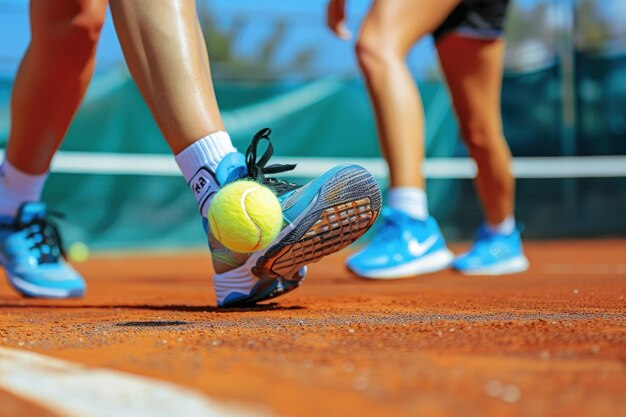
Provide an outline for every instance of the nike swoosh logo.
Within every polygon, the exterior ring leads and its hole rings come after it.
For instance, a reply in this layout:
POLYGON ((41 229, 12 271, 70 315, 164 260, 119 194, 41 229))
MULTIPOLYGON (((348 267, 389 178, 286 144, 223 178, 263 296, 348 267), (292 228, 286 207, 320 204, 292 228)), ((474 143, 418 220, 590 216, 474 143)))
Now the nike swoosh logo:
POLYGON ((408 250, 412 255, 417 257, 421 256, 425 253, 437 242, 438 236, 434 234, 425 239, 422 243, 415 239, 410 240, 408 246, 408 250))

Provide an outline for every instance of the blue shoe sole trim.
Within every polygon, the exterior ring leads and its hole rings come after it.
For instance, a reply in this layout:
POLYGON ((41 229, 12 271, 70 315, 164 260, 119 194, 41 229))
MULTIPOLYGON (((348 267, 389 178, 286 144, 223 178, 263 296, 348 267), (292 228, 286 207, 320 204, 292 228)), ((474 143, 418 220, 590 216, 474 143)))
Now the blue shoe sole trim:
POLYGON ((383 280, 388 279, 396 279, 409 278, 425 274, 437 272, 449 268, 455 256, 445 247, 444 248, 403 264, 391 267, 372 269, 374 268, 362 269, 348 263, 348 268, 354 273, 362 278, 383 280))
POLYGON ((25 296, 33 298, 50 298, 54 299, 75 298, 81 298, 85 293, 85 288, 68 289, 54 288, 39 286, 28 282, 12 275, 8 273, 8 280, 12 287, 25 296))
POLYGON ((512 274, 524 272, 529 268, 529 261, 525 256, 521 255, 513 258, 504 260, 490 265, 467 268, 460 267, 453 264, 453 268, 464 275, 487 275, 491 276, 512 274))
POLYGON ((25 280, 12 273, 10 269, 6 265, 6 260, 0 255, 0 264, 5 270, 8 281, 13 288, 20 293, 25 296, 33 298, 53 298, 57 299, 68 298, 80 298, 85 294, 86 290, 85 288, 58 288, 41 286, 25 280))

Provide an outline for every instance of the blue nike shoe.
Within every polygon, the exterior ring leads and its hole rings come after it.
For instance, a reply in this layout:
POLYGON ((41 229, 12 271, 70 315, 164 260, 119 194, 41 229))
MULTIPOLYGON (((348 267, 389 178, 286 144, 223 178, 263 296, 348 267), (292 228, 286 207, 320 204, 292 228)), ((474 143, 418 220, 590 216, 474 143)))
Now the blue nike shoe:
POLYGON ((15 218, 7 217, 0 218, 0 264, 5 268, 8 279, 12 286, 23 295, 31 297, 52 298, 70 298, 83 296, 86 288, 83 278, 69 265, 64 260, 61 239, 58 231, 55 225, 49 221, 49 216, 43 203, 24 203, 15 218))
POLYGON ((512 234, 504 235, 490 232, 487 228, 483 226, 479 230, 477 237, 471 249, 467 252, 457 257, 453 263, 453 268, 466 275, 499 275, 517 273, 522 272, 528 269, 529 263, 523 252, 522 242, 519 231, 515 230, 512 234))
POLYGON ((369 245, 348 259, 347 265, 350 270, 361 277, 373 279, 393 279, 411 277, 417 275, 435 272, 447 268, 453 260, 453 254, 448 250, 438 225, 434 218, 430 217, 425 221, 416 220, 400 211, 392 209, 385 209, 383 216, 383 224, 369 245))
POLYGON ((253 253, 239 253, 231 251, 219 243, 211 231, 207 221, 203 218, 205 228, 207 232, 215 271, 214 282, 218 305, 222 307, 235 307, 252 305, 282 295, 299 287, 306 275, 306 265, 344 248, 364 234, 374 222, 381 208, 382 200, 378 184, 367 170, 357 165, 342 165, 331 169, 315 180, 303 186, 265 176, 292 170, 296 165, 266 165, 274 151, 269 138, 270 130, 265 128, 255 135, 245 157, 239 153, 230 154, 220 164, 215 173, 215 178, 221 187, 229 182, 243 177, 255 180, 270 188, 277 194, 283 210, 283 228, 274 242, 264 249, 253 253), (257 148, 261 140, 266 140, 269 146, 257 161, 257 148))

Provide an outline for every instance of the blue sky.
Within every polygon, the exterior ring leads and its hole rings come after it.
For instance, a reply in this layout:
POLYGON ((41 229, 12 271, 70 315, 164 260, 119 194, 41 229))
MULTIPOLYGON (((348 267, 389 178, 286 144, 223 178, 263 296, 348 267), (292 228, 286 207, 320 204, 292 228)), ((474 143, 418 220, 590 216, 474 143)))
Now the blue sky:
MULTIPOLYGON (((234 16, 241 15, 250 16, 250 24, 242 35, 238 48, 243 53, 249 53, 254 44, 253 40, 258 39, 268 32, 269 25, 267 20, 283 17, 294 17, 299 28, 291 31, 292 36, 282 49, 283 59, 287 59, 290 51, 297 49, 299 45, 317 42, 320 36, 325 37, 324 43, 339 48, 337 56, 344 56, 340 49, 349 47, 333 39, 323 26, 323 14, 326 2, 322 0, 293 1, 287 0, 268 0, 261 2, 257 0, 209 0, 203 2, 209 5, 219 17, 223 16, 223 25, 227 26, 234 16)), ((28 0, 0 0, 0 39, 10 39, 10 42, 0 42, 0 74, 12 73, 15 69, 16 63, 26 47, 29 39, 28 18, 28 0)), ((104 69, 120 63, 122 57, 110 16, 108 16, 98 51, 99 68, 104 69)), ((361 0, 348 1, 351 20, 352 27, 356 26, 358 20, 363 14, 369 2, 361 0)), ((345 66, 351 63, 346 59, 345 66)))
MULTIPOLYGON (((318 45, 317 64, 319 72, 350 71, 355 65, 350 44, 334 39, 324 26, 324 16, 326 0, 308 0, 304 1, 284 0, 205 0, 220 19, 220 26, 226 28, 235 16, 246 16, 249 23, 241 34, 236 46, 237 52, 244 55, 255 53, 256 41, 269 33, 271 25, 267 22, 282 17, 288 18, 292 23, 289 30, 289 38, 282 47, 279 55, 276 59, 277 63, 285 62, 303 45, 318 45)), ((0 0, 0 75, 8 75, 13 73, 29 39, 28 8, 28 0, 0 0)), ((98 70, 102 72, 112 67, 123 65, 121 51, 109 16, 104 29, 98 52, 98 70)), ((431 41, 428 39, 416 46, 410 59, 411 65, 417 72, 424 71, 432 64, 434 56, 431 41)), ((370 3, 370 0, 348 0, 349 26, 354 32, 357 28, 370 3)), ((513 0, 523 7, 531 7, 546 0, 513 0)), ((606 3, 626 5, 626 0, 602 0, 606 3)), ((574 0, 561 0, 566 3, 574 0)))

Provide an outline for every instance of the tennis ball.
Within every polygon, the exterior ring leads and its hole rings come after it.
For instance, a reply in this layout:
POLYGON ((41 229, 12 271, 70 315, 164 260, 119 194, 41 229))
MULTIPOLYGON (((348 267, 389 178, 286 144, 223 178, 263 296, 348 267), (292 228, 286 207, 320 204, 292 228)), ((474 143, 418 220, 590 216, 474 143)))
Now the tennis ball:
POLYGON ((213 233, 218 240, 229 249, 239 253, 253 252, 264 248, 271 244, 278 235, 282 227, 283 219, 281 206, 275 194, 269 189, 256 182, 248 180, 240 180, 227 185, 217 192, 209 206, 207 216, 213 233))
POLYGON ((84 262, 89 258, 90 252, 88 247, 85 243, 81 242, 73 242, 69 247, 67 251, 67 255, 70 261, 79 263, 84 262))

